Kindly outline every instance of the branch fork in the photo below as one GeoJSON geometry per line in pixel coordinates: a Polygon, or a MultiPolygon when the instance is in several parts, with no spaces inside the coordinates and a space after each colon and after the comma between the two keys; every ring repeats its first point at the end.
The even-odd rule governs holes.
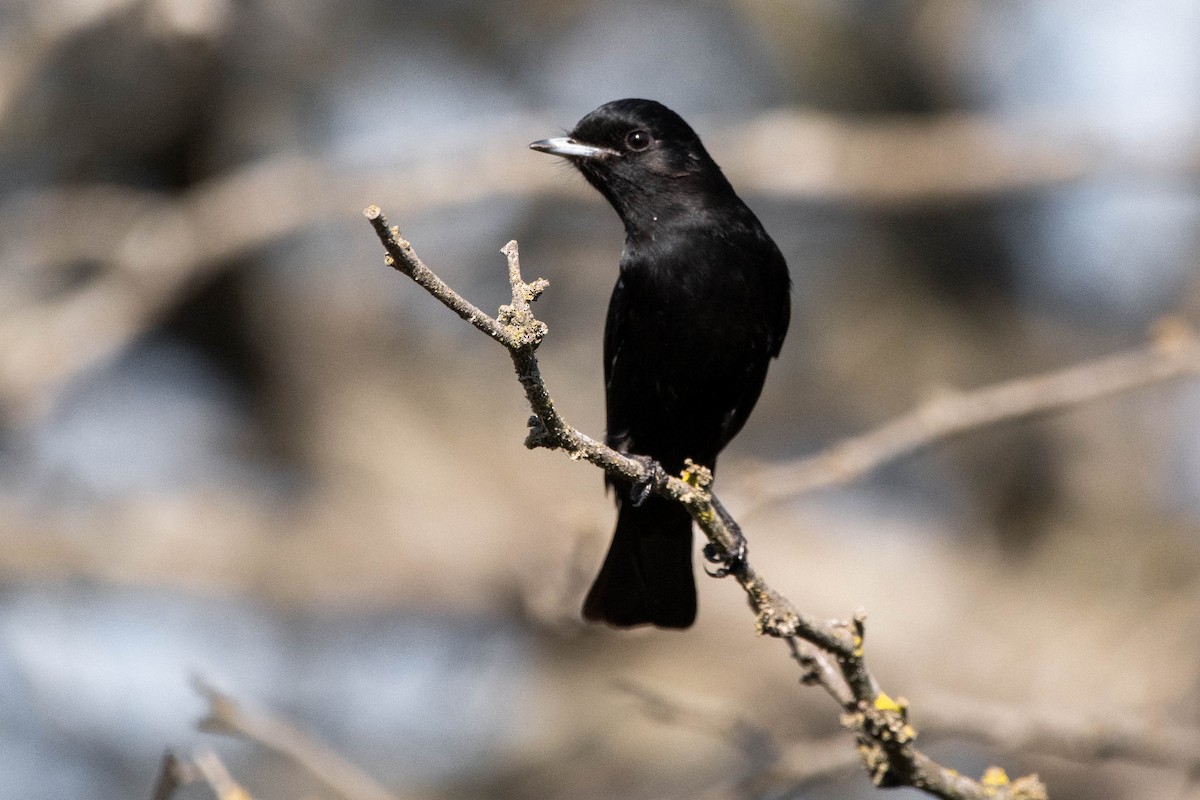
{"type": "Polygon", "coordinates": [[[386,263],[411,278],[440,302],[507,349],[532,411],[526,447],[564,450],[574,460],[586,460],[625,482],[649,484],[650,491],[683,504],[708,538],[713,559],[727,565],[711,574],[734,577],[745,591],[760,633],[785,641],[803,671],[802,683],[821,685],[843,709],[842,724],[855,733],[860,754],[874,784],[883,787],[908,785],[947,800],[1046,800],[1045,788],[1034,775],[1011,783],[994,779],[1004,772],[991,770],[989,782],[972,780],[927,758],[914,744],[917,732],[908,721],[907,703],[894,701],[880,690],[864,661],[865,613],[858,611],[849,622],[825,622],[798,611],[787,598],[770,588],[744,557],[744,544],[738,526],[711,491],[712,471],[689,462],[677,477],[613,449],[573,428],[558,414],[540,373],[535,352],[548,330],[534,315],[530,306],[550,285],[542,278],[527,284],[521,276],[517,243],[511,240],[502,250],[507,259],[512,300],[491,317],[457,294],[424,264],[395,227],[389,227],[380,209],[373,205],[364,210],[387,252],[386,263]]]}

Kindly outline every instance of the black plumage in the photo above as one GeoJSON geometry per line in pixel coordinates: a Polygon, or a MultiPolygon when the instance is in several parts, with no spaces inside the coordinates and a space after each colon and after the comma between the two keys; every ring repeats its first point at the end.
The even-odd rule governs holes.
{"type": "MultiPolygon", "coordinates": [[[[608,445],[625,452],[654,458],[670,473],[679,474],[686,458],[714,469],[718,454],[741,429],[759,397],[771,358],[779,355],[790,317],[790,280],[783,256],[684,120],[659,102],[629,98],[605,104],[582,119],[568,137],[534,142],[532,148],[568,158],[617,211],[626,229],[619,276],[610,301],[604,343],[608,445]]],[[[623,628],[648,623],[671,628],[688,628],[696,614],[690,517],[680,505],[654,495],[635,505],[628,484],[610,481],[617,491],[618,519],[610,550],[584,604],[584,617],[623,628]]]]}

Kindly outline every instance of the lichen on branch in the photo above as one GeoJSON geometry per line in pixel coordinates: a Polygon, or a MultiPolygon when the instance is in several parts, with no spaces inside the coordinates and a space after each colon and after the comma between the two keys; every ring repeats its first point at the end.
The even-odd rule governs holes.
{"type": "Polygon", "coordinates": [[[738,548],[740,539],[736,524],[711,491],[711,479],[692,464],[679,476],[668,475],[659,465],[645,466],[641,461],[613,449],[569,425],[557,411],[539,369],[535,352],[547,334],[547,327],[533,315],[531,305],[550,285],[542,278],[526,284],[521,274],[517,242],[511,240],[502,250],[507,259],[512,300],[491,317],[457,294],[425,265],[395,227],[390,227],[380,208],[373,205],[364,210],[387,252],[386,263],[411,278],[440,302],[507,349],[532,411],[527,446],[566,451],[574,460],[584,460],[627,482],[649,482],[651,491],[683,504],[708,539],[716,559],[728,566],[714,574],[734,577],[746,593],[759,632],[786,642],[804,673],[803,682],[822,686],[842,707],[842,724],[855,734],[858,748],[872,781],[880,787],[911,786],[946,800],[1046,800],[1047,792],[1036,776],[1000,781],[993,779],[1004,772],[995,768],[987,773],[991,780],[973,780],[935,762],[914,746],[918,733],[908,720],[907,703],[893,701],[881,691],[865,662],[865,613],[857,612],[849,622],[828,622],[798,611],[787,598],[770,588],[738,548]]]}

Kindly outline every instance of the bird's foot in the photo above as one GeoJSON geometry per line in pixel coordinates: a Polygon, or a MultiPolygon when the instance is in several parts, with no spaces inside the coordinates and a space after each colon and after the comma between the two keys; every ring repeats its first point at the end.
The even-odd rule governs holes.
{"type": "Polygon", "coordinates": [[[629,458],[639,463],[643,468],[644,476],[631,484],[629,495],[630,501],[634,507],[640,507],[651,494],[655,486],[663,482],[667,476],[665,472],[655,459],[643,455],[629,454],[629,458]]]}
{"type": "Polygon", "coordinates": [[[706,573],[712,577],[722,578],[739,571],[744,568],[747,562],[748,549],[747,541],[738,524],[714,495],[711,500],[714,509],[733,538],[733,547],[721,553],[711,542],[705,545],[702,552],[707,561],[718,566],[712,570],[705,569],[706,573]]]}
{"type": "Polygon", "coordinates": [[[555,446],[555,441],[541,418],[535,415],[531,415],[528,419],[528,431],[525,446],[530,449],[545,447],[551,448],[555,446]]]}
{"type": "Polygon", "coordinates": [[[716,547],[711,542],[705,545],[702,552],[706,560],[713,564],[720,565],[713,569],[704,568],[706,572],[710,577],[722,578],[740,571],[746,564],[747,549],[744,538],[738,542],[738,546],[734,552],[718,552],[716,547]]]}

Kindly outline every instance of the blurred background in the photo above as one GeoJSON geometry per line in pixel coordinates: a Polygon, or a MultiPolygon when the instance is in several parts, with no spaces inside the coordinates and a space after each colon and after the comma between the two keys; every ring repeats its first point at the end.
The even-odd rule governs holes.
{"type": "Polygon", "coordinates": [[[212,748],[255,798],[334,797],[310,773],[259,745],[195,731],[206,707],[195,677],[324,741],[402,798],[876,797],[827,696],[806,687],[780,644],[759,639],[736,585],[701,578],[700,621],[688,632],[612,632],[582,625],[577,608],[606,547],[614,514],[596,469],[523,446],[528,410],[505,353],[388,267],[361,209],[377,202],[433,269],[485,310],[507,299],[503,243],[519,239],[525,275],[552,284],[534,310],[551,328],[539,358],[560,411],[585,432],[602,433],[601,329],[622,240],[616,215],[569,169],[525,148],[615,97],[653,97],[686,116],[787,255],[795,286],[792,330],[754,417],[723,458],[718,491],[746,529],[757,569],[802,609],[833,619],[868,610],[867,657],[888,692],[909,698],[927,751],[967,775],[999,762],[1014,775],[1038,771],[1056,798],[1200,798],[1200,724],[1200,384],[1175,381],[1043,418],[975,431],[891,464],[855,484],[764,505],[755,501],[755,470],[808,454],[902,414],[930,396],[1069,365],[1146,343],[1156,326],[1200,323],[1200,3],[938,0],[555,2],[260,0],[5,0],[0,20],[0,776],[12,797],[151,798],[163,752],[212,748]],[[1114,759],[1042,730],[1153,732],[1169,746],[1114,759]]]}

